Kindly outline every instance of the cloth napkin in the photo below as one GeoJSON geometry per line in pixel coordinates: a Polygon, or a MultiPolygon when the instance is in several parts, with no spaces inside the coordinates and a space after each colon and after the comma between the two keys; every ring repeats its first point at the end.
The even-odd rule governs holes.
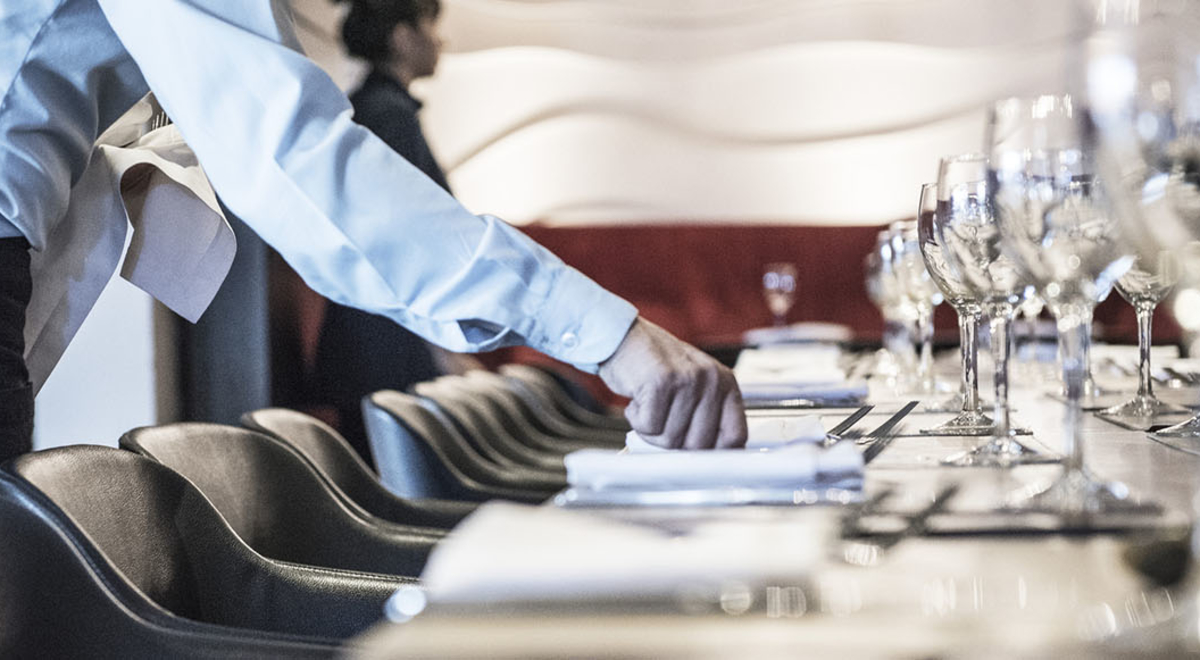
{"type": "Polygon", "coordinates": [[[592,600],[606,597],[675,596],[685,590],[712,588],[734,581],[751,583],[802,576],[821,560],[823,549],[834,534],[833,516],[820,517],[818,512],[783,511],[773,516],[719,518],[703,522],[682,534],[616,520],[593,513],[492,501],[481,506],[435,547],[421,577],[432,601],[441,603],[564,600],[592,600]]]}
{"type": "Polygon", "coordinates": [[[821,322],[803,322],[780,327],[770,327],[756,328],[746,331],[742,338],[744,343],[750,345],[761,345],[794,342],[819,342],[834,343],[850,341],[853,337],[851,329],[845,325],[821,322]]]}
{"type": "Polygon", "coordinates": [[[845,372],[839,363],[843,354],[838,347],[826,345],[784,345],[742,350],[733,371],[745,400],[804,398],[809,399],[860,399],[867,396],[868,389],[866,381],[847,381],[845,372]]]}
{"type": "Polygon", "coordinates": [[[851,443],[839,443],[826,449],[812,443],[793,442],[771,449],[708,450],[704,451],[673,450],[630,452],[596,449],[579,450],[565,456],[568,483],[573,487],[597,490],[612,488],[655,490],[738,487],[753,488],[803,488],[825,481],[861,475],[863,470],[862,455],[851,443]]]}
{"type": "Polygon", "coordinates": [[[120,275],[190,321],[195,322],[215,296],[232,264],[237,240],[196,157],[173,124],[149,131],[157,105],[149,95],[123,115],[98,139],[81,178],[72,186],[66,215],[54,226],[44,248],[31,256],[31,274],[34,284],[25,322],[25,358],[35,393],[40,389],[120,264],[120,275]]]}
{"type": "MultiPolygon", "coordinates": [[[[819,443],[824,439],[826,431],[818,415],[788,415],[772,417],[747,417],[748,430],[746,448],[753,449],[773,448],[791,442],[819,443]]],[[[626,448],[629,453],[650,452],[668,452],[672,451],[647,442],[635,431],[630,431],[626,437],[626,448]]]]}
{"type": "Polygon", "coordinates": [[[845,379],[845,373],[839,364],[843,354],[839,347],[828,345],[783,345],[744,349],[739,354],[733,371],[739,378],[754,381],[787,379],[792,382],[827,382],[845,379]]]}

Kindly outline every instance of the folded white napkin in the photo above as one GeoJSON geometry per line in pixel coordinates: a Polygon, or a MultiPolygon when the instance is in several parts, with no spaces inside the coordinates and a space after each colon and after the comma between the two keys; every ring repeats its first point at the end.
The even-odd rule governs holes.
{"type": "Polygon", "coordinates": [[[828,382],[842,380],[846,376],[840,365],[842,352],[838,347],[827,345],[808,345],[790,346],[784,345],[741,350],[733,370],[740,380],[754,381],[787,379],[791,382],[828,382]]]}
{"type": "Polygon", "coordinates": [[[866,381],[849,381],[838,383],[797,385],[762,383],[738,383],[742,396],[745,401],[792,399],[827,400],[860,400],[868,397],[869,387],[866,381]]]}
{"type": "Polygon", "coordinates": [[[734,370],[743,398],[749,400],[802,398],[807,399],[849,399],[866,397],[869,391],[865,381],[847,381],[845,371],[840,365],[842,353],[838,347],[825,345],[801,346],[774,346],[744,350],[740,353],[734,370]]]}
{"type": "Polygon", "coordinates": [[[579,450],[565,456],[568,483],[573,487],[597,490],[611,488],[655,490],[737,487],[758,488],[799,488],[815,485],[818,481],[861,475],[863,467],[861,453],[850,443],[840,443],[826,449],[810,443],[789,443],[770,450],[709,450],[703,451],[669,450],[658,452],[630,452],[596,449],[579,450]]]}
{"type": "Polygon", "coordinates": [[[480,507],[435,548],[420,578],[434,603],[466,602],[477,603],[523,600],[586,599],[678,594],[681,590],[716,586],[732,581],[751,582],[802,576],[821,560],[822,550],[833,533],[832,517],[819,517],[819,510],[797,521],[797,511],[704,522],[682,534],[617,521],[591,513],[492,501],[480,507]]]}
{"type": "Polygon", "coordinates": [[[769,327],[757,328],[746,331],[743,335],[743,343],[751,345],[759,345],[792,342],[824,342],[833,343],[850,341],[853,337],[853,333],[849,327],[844,325],[824,322],[802,322],[780,327],[769,327]]]}
{"type": "MultiPolygon", "coordinates": [[[[768,417],[747,417],[748,430],[746,448],[751,449],[773,448],[789,442],[804,442],[815,443],[824,440],[826,431],[818,415],[789,415],[768,417]]],[[[630,431],[626,437],[626,448],[630,453],[647,452],[666,452],[673,451],[649,443],[635,431],[630,431]]]]}

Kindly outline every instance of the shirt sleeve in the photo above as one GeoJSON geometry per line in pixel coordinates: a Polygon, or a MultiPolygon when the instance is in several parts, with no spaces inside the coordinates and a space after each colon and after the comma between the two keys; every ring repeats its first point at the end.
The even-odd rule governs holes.
{"type": "Polygon", "coordinates": [[[604,289],[498,218],[474,215],[367,130],[352,122],[349,102],[329,77],[298,50],[282,5],[265,0],[99,0],[107,20],[144,75],[149,86],[197,156],[223,203],[283,256],[314,290],[337,302],[390,317],[425,338],[451,350],[473,352],[521,343],[590,371],[615,351],[637,314],[632,305],[604,289]]]}

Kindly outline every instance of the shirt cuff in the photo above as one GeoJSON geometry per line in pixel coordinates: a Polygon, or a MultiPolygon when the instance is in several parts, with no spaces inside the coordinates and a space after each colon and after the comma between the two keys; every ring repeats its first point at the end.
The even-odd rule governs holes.
{"type": "Polygon", "coordinates": [[[600,364],[613,355],[639,314],[632,304],[604,289],[589,278],[570,266],[559,271],[540,315],[536,334],[538,338],[531,347],[588,373],[596,374],[600,364]]]}

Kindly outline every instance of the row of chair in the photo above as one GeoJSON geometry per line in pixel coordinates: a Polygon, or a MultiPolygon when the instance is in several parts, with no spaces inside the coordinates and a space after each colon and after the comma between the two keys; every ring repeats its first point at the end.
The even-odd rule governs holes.
{"type": "Polygon", "coordinates": [[[414,584],[434,544],[484,500],[497,497],[529,502],[541,501],[563,486],[561,456],[581,446],[616,445],[625,434],[623,421],[581,406],[547,373],[524,367],[510,367],[501,375],[481,373],[429,383],[413,395],[380,391],[363,404],[369,421],[376,415],[371,441],[383,483],[332,428],[295,410],[267,409],[244,414],[241,428],[212,424],[184,423],[134,429],[120,439],[120,449],[83,445],[31,453],[0,467],[0,657],[331,657],[347,639],[381,618],[384,600],[400,586],[414,584]]]}
{"type": "Polygon", "coordinates": [[[508,365],[500,374],[480,370],[459,376],[447,376],[416,385],[412,394],[383,390],[363,399],[363,413],[371,449],[382,483],[393,492],[408,498],[447,498],[479,501],[496,498],[539,503],[567,486],[563,457],[569,452],[588,447],[622,447],[629,427],[623,418],[597,413],[571,401],[545,371],[531,367],[508,365]]]}

